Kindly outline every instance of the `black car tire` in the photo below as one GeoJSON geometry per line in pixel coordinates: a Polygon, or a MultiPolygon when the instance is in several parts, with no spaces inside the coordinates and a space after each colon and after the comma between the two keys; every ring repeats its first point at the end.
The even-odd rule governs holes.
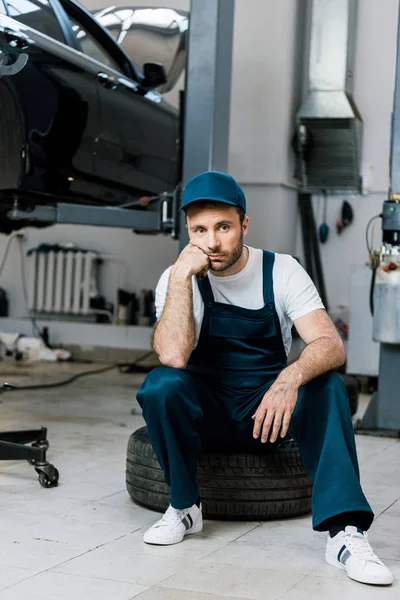
{"type": "Polygon", "coordinates": [[[349,398],[350,411],[352,416],[354,416],[358,409],[359,391],[359,384],[357,378],[346,374],[339,373],[339,374],[343,381],[349,398]]]}
{"type": "MultiPolygon", "coordinates": [[[[297,446],[294,442],[290,442],[269,452],[261,453],[201,453],[198,465],[198,480],[204,517],[210,519],[239,520],[264,520],[295,516],[308,513],[311,508],[312,483],[304,469],[297,446]]],[[[165,484],[162,470],[155,456],[147,435],[147,427],[142,427],[131,435],[128,443],[126,471],[126,484],[128,492],[136,503],[157,511],[164,512],[169,504],[169,487],[165,484]]]]}

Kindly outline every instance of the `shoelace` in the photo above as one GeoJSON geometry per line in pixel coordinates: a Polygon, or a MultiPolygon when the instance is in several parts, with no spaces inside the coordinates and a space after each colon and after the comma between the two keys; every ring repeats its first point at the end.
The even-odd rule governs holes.
{"type": "Polygon", "coordinates": [[[352,554],[356,556],[359,559],[366,561],[371,561],[379,563],[381,562],[378,558],[373,551],[368,539],[367,533],[362,534],[358,533],[350,533],[346,535],[346,545],[352,554]]]}
{"type": "Polygon", "coordinates": [[[169,506],[167,510],[164,514],[161,520],[163,522],[174,524],[180,523],[184,517],[188,515],[188,510],[184,510],[175,509],[171,506],[169,506]]]}

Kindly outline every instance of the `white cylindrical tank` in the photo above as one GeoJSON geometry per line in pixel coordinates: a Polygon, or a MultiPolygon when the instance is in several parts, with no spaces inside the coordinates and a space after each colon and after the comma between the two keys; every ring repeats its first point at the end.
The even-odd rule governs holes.
{"type": "Polygon", "coordinates": [[[392,344],[400,344],[400,261],[397,255],[395,259],[391,258],[392,262],[382,262],[377,268],[375,277],[374,300],[373,339],[378,342],[392,344]]]}

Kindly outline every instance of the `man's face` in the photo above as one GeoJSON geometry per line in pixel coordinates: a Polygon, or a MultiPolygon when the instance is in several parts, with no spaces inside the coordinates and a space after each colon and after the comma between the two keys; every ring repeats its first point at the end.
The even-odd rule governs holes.
{"type": "Polygon", "coordinates": [[[195,203],[187,209],[187,224],[190,242],[203,250],[209,257],[212,271],[222,273],[236,263],[242,254],[244,237],[247,233],[249,220],[246,216],[241,226],[239,215],[235,207],[227,204],[199,206],[195,203]]]}

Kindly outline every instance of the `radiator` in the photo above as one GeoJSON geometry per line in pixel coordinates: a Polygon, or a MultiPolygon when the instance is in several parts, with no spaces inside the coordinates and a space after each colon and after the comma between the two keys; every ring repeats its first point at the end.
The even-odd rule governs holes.
{"type": "Polygon", "coordinates": [[[30,274],[28,292],[28,301],[30,310],[37,313],[60,313],[68,315],[87,315],[93,312],[90,307],[90,299],[98,295],[97,285],[98,267],[102,261],[97,253],[92,251],[79,249],[50,247],[42,244],[37,248],[30,250],[28,254],[30,265],[30,274]]]}

